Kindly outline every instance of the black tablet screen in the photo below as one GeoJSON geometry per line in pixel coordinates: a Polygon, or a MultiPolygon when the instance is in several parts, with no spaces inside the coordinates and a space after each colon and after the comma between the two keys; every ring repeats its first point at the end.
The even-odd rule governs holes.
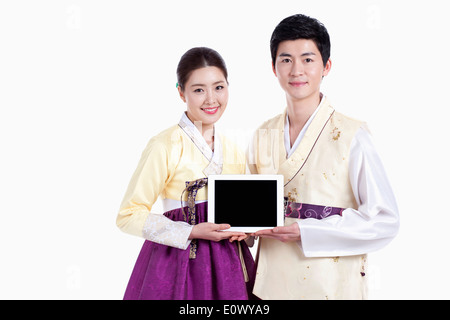
{"type": "Polygon", "coordinates": [[[215,200],[214,205],[215,223],[227,223],[234,227],[249,227],[253,226],[268,227],[272,227],[277,225],[277,182],[269,180],[215,180],[215,200]]]}

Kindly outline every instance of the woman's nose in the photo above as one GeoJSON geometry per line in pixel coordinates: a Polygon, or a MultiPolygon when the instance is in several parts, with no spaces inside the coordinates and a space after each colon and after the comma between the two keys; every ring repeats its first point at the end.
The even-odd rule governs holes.
{"type": "Polygon", "coordinates": [[[214,92],[210,90],[208,90],[207,93],[205,101],[207,104],[211,105],[215,103],[217,99],[216,100],[216,96],[214,92]]]}

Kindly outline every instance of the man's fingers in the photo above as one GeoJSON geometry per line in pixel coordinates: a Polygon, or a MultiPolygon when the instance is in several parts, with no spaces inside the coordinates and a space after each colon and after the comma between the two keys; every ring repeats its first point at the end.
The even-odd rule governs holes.
{"type": "Polygon", "coordinates": [[[299,229],[298,224],[293,224],[289,226],[274,227],[276,228],[258,231],[253,235],[262,237],[275,239],[279,240],[283,242],[292,241],[296,241],[300,240],[300,233],[299,229]]]}
{"type": "Polygon", "coordinates": [[[258,236],[265,235],[269,235],[273,233],[273,229],[266,229],[264,230],[260,230],[253,234],[251,235],[258,236]]]}

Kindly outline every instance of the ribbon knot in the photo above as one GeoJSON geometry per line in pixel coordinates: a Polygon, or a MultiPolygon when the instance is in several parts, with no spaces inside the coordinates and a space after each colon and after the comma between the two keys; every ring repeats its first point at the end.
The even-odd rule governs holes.
{"type": "MultiPolygon", "coordinates": [[[[186,181],[186,187],[182,193],[180,199],[181,203],[181,207],[185,221],[191,225],[196,225],[196,217],[195,200],[198,190],[206,186],[208,181],[207,177],[202,179],[198,179],[193,181],[186,181]],[[185,211],[183,205],[183,195],[187,190],[187,199],[188,215],[185,211]]],[[[189,259],[196,259],[197,243],[197,239],[192,239],[190,246],[190,252],[189,259]]]]}

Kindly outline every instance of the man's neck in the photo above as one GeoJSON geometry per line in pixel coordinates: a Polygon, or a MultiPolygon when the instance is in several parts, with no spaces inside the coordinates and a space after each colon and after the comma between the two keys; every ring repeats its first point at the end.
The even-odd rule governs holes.
{"type": "MultiPolygon", "coordinates": [[[[320,103],[323,94],[319,93],[314,96],[307,99],[297,100],[287,99],[287,107],[289,119],[290,132],[296,133],[295,138],[301,130],[307,121],[314,112],[320,103]]],[[[291,139],[295,137],[291,137],[291,139]]]]}

